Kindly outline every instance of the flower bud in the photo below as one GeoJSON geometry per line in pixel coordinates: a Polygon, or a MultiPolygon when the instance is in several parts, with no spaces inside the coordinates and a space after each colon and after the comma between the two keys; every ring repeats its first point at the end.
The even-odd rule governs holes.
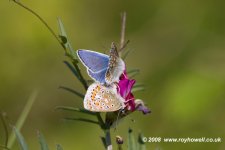
{"type": "Polygon", "coordinates": [[[116,143],[120,145],[123,144],[123,140],[121,136],[116,136],[116,143]]]}

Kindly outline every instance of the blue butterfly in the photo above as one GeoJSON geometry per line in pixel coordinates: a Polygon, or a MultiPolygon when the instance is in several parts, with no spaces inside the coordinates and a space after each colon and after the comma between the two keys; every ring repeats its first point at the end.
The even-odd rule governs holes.
{"type": "Polygon", "coordinates": [[[81,50],[83,49],[77,50],[77,53],[78,57],[87,69],[87,72],[89,76],[97,82],[101,83],[102,84],[107,84],[109,85],[114,82],[118,82],[119,80],[119,78],[124,71],[125,69],[125,64],[121,58],[119,56],[116,47],[114,43],[113,42],[110,51],[109,56],[105,54],[89,50],[81,50]]]}

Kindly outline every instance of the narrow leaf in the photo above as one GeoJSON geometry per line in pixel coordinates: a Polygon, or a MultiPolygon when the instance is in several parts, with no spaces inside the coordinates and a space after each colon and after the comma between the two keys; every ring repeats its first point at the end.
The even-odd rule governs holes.
{"type": "Polygon", "coordinates": [[[131,78],[133,78],[140,73],[140,70],[138,69],[134,69],[128,72],[128,76],[131,78]]]}
{"type": "Polygon", "coordinates": [[[136,144],[135,140],[132,129],[129,129],[128,132],[128,150],[136,150],[136,144]]]}
{"type": "Polygon", "coordinates": [[[74,111],[88,114],[92,115],[96,115],[96,113],[94,112],[89,111],[85,109],[81,108],[70,107],[64,106],[59,106],[55,108],[58,110],[63,110],[70,111],[74,111]]]}
{"type": "Polygon", "coordinates": [[[146,146],[144,141],[143,140],[143,136],[140,132],[138,138],[138,150],[146,150],[146,146]]]}
{"type": "Polygon", "coordinates": [[[125,60],[128,55],[132,50],[131,49],[127,49],[122,56],[122,59],[125,60]]]}
{"type": "Polygon", "coordinates": [[[84,97],[84,95],[70,88],[62,86],[58,87],[61,89],[63,89],[74,94],[83,99],[84,97]]]}
{"type": "MultiPolygon", "coordinates": [[[[36,90],[34,91],[33,91],[28,99],[26,104],[16,123],[16,127],[15,128],[19,131],[20,131],[28,115],[35,100],[37,96],[38,92],[36,90]]],[[[11,149],[15,141],[15,134],[12,133],[9,138],[8,146],[6,146],[10,149],[11,149]]]]}
{"type": "Polygon", "coordinates": [[[138,69],[131,69],[133,70],[128,70],[127,73],[130,78],[132,78],[136,76],[136,75],[140,73],[140,70],[138,69]]]}
{"type": "Polygon", "coordinates": [[[84,122],[91,123],[99,125],[100,124],[96,121],[90,120],[91,119],[79,118],[63,118],[66,120],[76,121],[80,121],[84,122]]]}
{"type": "Polygon", "coordinates": [[[60,34],[60,37],[62,41],[66,48],[68,47],[68,44],[67,35],[62,22],[60,18],[58,18],[58,22],[60,34]]]}
{"type": "Polygon", "coordinates": [[[80,79],[79,73],[77,72],[76,68],[75,68],[67,61],[63,61],[66,66],[70,69],[70,72],[71,70],[73,74],[79,79],[80,79]]]}
{"type": "Polygon", "coordinates": [[[56,145],[56,150],[63,150],[62,146],[59,144],[56,145]]]}
{"type": "Polygon", "coordinates": [[[64,26],[61,20],[61,19],[58,18],[59,29],[60,31],[60,36],[59,36],[62,42],[62,43],[66,49],[67,51],[68,49],[70,53],[70,57],[71,55],[73,59],[77,59],[77,56],[68,39],[68,37],[65,30],[64,26]]]}
{"type": "Polygon", "coordinates": [[[143,91],[146,89],[143,87],[134,87],[133,89],[132,87],[132,92],[143,91]]]}
{"type": "Polygon", "coordinates": [[[144,87],[144,84],[140,83],[135,83],[135,86],[134,84],[133,88],[136,87],[144,87]]]}
{"type": "Polygon", "coordinates": [[[39,142],[41,146],[41,150],[49,150],[48,146],[44,137],[43,134],[42,135],[39,131],[38,134],[38,136],[39,142]]]}
{"type": "Polygon", "coordinates": [[[20,145],[21,149],[22,150],[28,150],[28,147],[24,139],[19,130],[15,127],[13,127],[13,130],[20,145]]]}

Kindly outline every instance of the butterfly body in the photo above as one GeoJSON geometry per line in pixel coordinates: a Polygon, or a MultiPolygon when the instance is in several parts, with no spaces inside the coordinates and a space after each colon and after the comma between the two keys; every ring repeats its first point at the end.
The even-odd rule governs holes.
{"type": "Polygon", "coordinates": [[[117,94],[117,91],[116,86],[111,86],[107,87],[102,85],[99,83],[92,83],[94,84],[90,85],[85,96],[84,101],[84,108],[91,111],[98,112],[111,112],[116,111],[125,107],[124,105],[124,101],[125,101],[121,96],[117,94]]]}
{"type": "Polygon", "coordinates": [[[110,51],[109,58],[108,68],[106,72],[105,79],[107,84],[110,84],[114,82],[119,82],[119,78],[121,74],[122,74],[125,69],[125,65],[123,61],[119,56],[117,49],[114,43],[112,43],[110,51]]]}

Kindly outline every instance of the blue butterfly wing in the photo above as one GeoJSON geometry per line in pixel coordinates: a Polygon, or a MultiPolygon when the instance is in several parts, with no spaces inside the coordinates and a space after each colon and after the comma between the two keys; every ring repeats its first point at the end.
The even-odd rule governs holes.
{"type": "Polygon", "coordinates": [[[99,83],[104,84],[106,82],[105,79],[105,73],[106,75],[107,68],[99,72],[95,73],[94,73],[90,70],[88,70],[88,72],[89,76],[95,80],[96,81],[101,82],[99,83]]]}
{"type": "Polygon", "coordinates": [[[82,62],[87,68],[89,70],[93,73],[101,72],[102,71],[108,68],[109,58],[109,56],[104,54],[88,50],[77,50],[77,54],[79,58],[82,62]]]}

